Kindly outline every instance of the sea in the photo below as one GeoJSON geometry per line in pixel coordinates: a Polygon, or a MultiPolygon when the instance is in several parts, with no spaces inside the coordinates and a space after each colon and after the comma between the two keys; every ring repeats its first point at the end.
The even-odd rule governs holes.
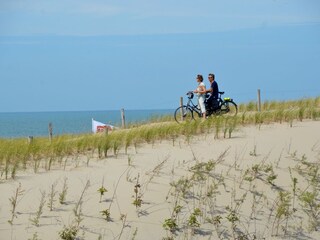
{"type": "MultiPolygon", "coordinates": [[[[49,124],[51,123],[53,135],[76,134],[91,133],[92,125],[92,119],[104,123],[118,127],[122,126],[122,113],[118,110],[108,110],[104,111],[67,111],[45,112],[26,112],[4,113],[0,113],[0,138],[12,138],[35,137],[49,136],[49,124]]],[[[174,110],[166,109],[159,110],[125,110],[124,113],[126,126],[139,123],[150,121],[159,117],[173,115],[174,110]]]]}

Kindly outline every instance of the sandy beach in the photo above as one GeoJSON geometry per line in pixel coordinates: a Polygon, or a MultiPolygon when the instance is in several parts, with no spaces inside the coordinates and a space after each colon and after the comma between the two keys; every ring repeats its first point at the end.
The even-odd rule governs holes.
{"type": "Polygon", "coordinates": [[[111,154],[105,159],[92,158],[87,166],[87,156],[69,160],[65,169],[59,167],[47,172],[43,170],[36,174],[30,170],[18,173],[16,180],[3,180],[0,184],[0,239],[61,239],[62,231],[73,226],[77,230],[76,239],[249,239],[320,239],[319,226],[320,218],[319,183],[320,145],[320,121],[295,122],[291,128],[288,123],[262,125],[260,129],[256,126],[239,127],[230,138],[222,138],[216,139],[213,133],[194,136],[188,141],[182,136],[174,141],[164,140],[129,148],[126,155],[122,148],[117,156],[111,154]],[[12,204],[10,200],[16,192],[19,188],[14,218],[12,216],[12,204]],[[64,198],[61,204],[59,198],[65,185],[64,198]],[[102,196],[99,190],[102,186],[107,190],[102,196]],[[8,222],[13,219],[12,224],[8,222]]]}

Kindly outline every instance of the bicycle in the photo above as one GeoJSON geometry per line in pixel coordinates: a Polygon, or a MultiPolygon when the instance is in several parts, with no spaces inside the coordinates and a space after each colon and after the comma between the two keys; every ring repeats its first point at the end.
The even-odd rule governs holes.
{"type": "MultiPolygon", "coordinates": [[[[194,96],[194,92],[190,91],[185,94],[188,96],[188,100],[187,104],[179,107],[175,110],[174,115],[175,120],[179,123],[186,121],[189,121],[197,119],[202,117],[202,114],[199,106],[193,103],[192,100],[194,96]]],[[[206,116],[208,117],[211,115],[220,115],[225,114],[232,117],[236,116],[238,111],[237,106],[237,105],[233,100],[232,98],[226,97],[222,99],[222,94],[223,96],[224,92],[219,92],[217,102],[216,100],[217,107],[213,108],[210,108],[206,98],[205,104],[206,106],[206,116]]]]}

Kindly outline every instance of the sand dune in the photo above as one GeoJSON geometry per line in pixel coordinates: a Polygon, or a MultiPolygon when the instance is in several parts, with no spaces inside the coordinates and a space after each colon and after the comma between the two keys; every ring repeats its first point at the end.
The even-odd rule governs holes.
{"type": "Polygon", "coordinates": [[[183,136],[175,141],[160,141],[153,144],[144,144],[137,149],[129,148],[127,156],[122,149],[117,157],[113,156],[101,160],[93,158],[86,167],[86,156],[76,159],[70,159],[65,171],[58,167],[52,171],[35,174],[30,171],[20,172],[16,180],[4,181],[0,183],[0,239],[59,239],[63,228],[74,226],[77,231],[77,239],[231,239],[243,237],[242,239],[280,239],[284,238],[301,239],[320,239],[320,233],[314,230],[320,230],[319,172],[317,172],[320,162],[320,121],[305,121],[294,124],[293,128],[286,124],[278,124],[262,125],[261,129],[251,126],[238,129],[230,139],[215,139],[213,133],[194,136],[188,142],[183,136]],[[21,189],[12,224],[8,223],[12,216],[12,206],[8,198],[13,197],[20,183],[21,189]],[[64,204],[59,203],[59,195],[62,191],[65,178],[68,185],[64,204]],[[43,212],[37,216],[43,191],[45,194],[43,212]],[[102,185],[108,190],[101,198],[98,190],[102,185]],[[107,220],[102,214],[105,209],[111,214],[107,220]],[[133,202],[142,199],[141,206],[136,207],[133,202]],[[52,201],[52,212],[48,206],[50,202],[50,192],[52,201]],[[167,230],[163,225],[167,218],[167,230]],[[294,188],[294,178],[297,182],[294,188]]]}

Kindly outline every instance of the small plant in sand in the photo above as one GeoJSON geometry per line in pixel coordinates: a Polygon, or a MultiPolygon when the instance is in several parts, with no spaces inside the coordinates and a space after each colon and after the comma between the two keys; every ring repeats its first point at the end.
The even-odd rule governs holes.
{"type": "Polygon", "coordinates": [[[118,236],[119,236],[118,239],[120,240],[124,230],[124,228],[128,225],[126,224],[127,220],[127,214],[121,214],[120,217],[120,219],[122,223],[122,225],[120,233],[118,236]]]}
{"type": "Polygon", "coordinates": [[[207,178],[209,172],[215,167],[215,163],[211,160],[207,163],[203,163],[205,162],[198,163],[192,167],[190,169],[191,172],[193,172],[191,179],[195,181],[205,181],[207,178]]]}
{"type": "Polygon", "coordinates": [[[135,228],[134,232],[133,232],[131,240],[135,240],[138,232],[138,228],[135,228]]]}
{"type": "Polygon", "coordinates": [[[101,186],[98,190],[98,191],[100,194],[100,201],[99,201],[101,204],[102,198],[105,192],[107,192],[107,189],[103,186],[101,186]]]}
{"type": "Polygon", "coordinates": [[[272,185],[274,186],[275,185],[274,182],[276,180],[277,176],[278,175],[273,172],[270,172],[272,173],[268,176],[267,177],[267,182],[272,185]]]}
{"type": "Polygon", "coordinates": [[[188,220],[188,226],[190,226],[192,230],[192,234],[194,234],[196,229],[200,227],[200,224],[198,220],[198,217],[202,215],[202,213],[200,209],[199,208],[195,208],[193,212],[190,216],[188,220]]]}
{"type": "Polygon", "coordinates": [[[49,194],[48,209],[49,207],[50,211],[53,211],[54,204],[56,200],[55,197],[57,193],[57,190],[56,192],[55,188],[57,184],[57,182],[53,183],[51,186],[51,190],[49,194]]]}
{"type": "Polygon", "coordinates": [[[109,209],[104,209],[106,210],[101,211],[102,216],[106,219],[104,220],[111,221],[110,213],[109,209]]]}
{"type": "Polygon", "coordinates": [[[131,157],[132,156],[128,155],[128,161],[127,159],[128,165],[128,166],[132,166],[132,162],[133,162],[131,157]]]}
{"type": "MultiPolygon", "coordinates": [[[[230,222],[231,226],[231,230],[233,239],[245,239],[247,238],[243,238],[243,234],[239,228],[237,227],[241,224],[240,219],[240,213],[241,207],[245,200],[247,195],[247,192],[244,193],[241,197],[241,198],[236,200],[236,188],[233,188],[231,194],[231,205],[226,207],[227,214],[226,219],[230,222]]],[[[234,179],[234,187],[235,185],[236,179],[234,179]]]]}
{"type": "Polygon", "coordinates": [[[165,164],[168,161],[169,157],[170,156],[166,156],[164,160],[155,166],[153,170],[146,172],[146,175],[150,176],[149,177],[149,178],[145,183],[145,187],[147,190],[148,185],[153,179],[155,176],[159,176],[159,175],[165,164]]]}
{"type": "Polygon", "coordinates": [[[80,197],[73,210],[73,212],[75,216],[75,222],[77,223],[76,227],[78,228],[82,220],[83,220],[82,215],[82,205],[84,196],[86,191],[89,187],[90,186],[90,182],[89,179],[86,183],[86,184],[80,196],[80,197]]]}
{"type": "Polygon", "coordinates": [[[237,223],[240,219],[237,212],[235,211],[237,210],[230,208],[232,207],[227,206],[226,210],[228,211],[227,219],[231,224],[231,225],[233,236],[236,240],[235,235],[237,225],[237,223]]]}
{"type": "Polygon", "coordinates": [[[222,237],[220,237],[223,232],[220,230],[221,222],[221,220],[224,218],[220,215],[215,215],[217,216],[213,216],[210,218],[205,219],[210,223],[214,225],[215,229],[216,232],[219,239],[222,237]]]}
{"type": "Polygon", "coordinates": [[[270,163],[270,165],[263,166],[263,170],[267,175],[268,173],[267,179],[266,177],[267,182],[273,186],[275,185],[274,182],[276,180],[277,176],[278,175],[274,173],[273,167],[270,163]]]}
{"type": "Polygon", "coordinates": [[[257,147],[255,144],[252,151],[250,151],[249,155],[252,156],[256,157],[257,155],[257,147]]]}
{"type": "Polygon", "coordinates": [[[134,187],[134,200],[132,204],[137,208],[141,207],[142,203],[141,188],[141,186],[139,182],[139,175],[138,175],[135,186],[134,187]]]}
{"type": "MultiPolygon", "coordinates": [[[[276,231],[275,235],[278,235],[279,233],[279,228],[282,221],[288,219],[291,213],[290,208],[291,197],[289,192],[284,191],[280,191],[277,199],[276,202],[277,205],[275,218],[273,223],[272,232],[273,234],[273,230],[276,225],[276,231]]],[[[286,230],[283,226],[282,228],[286,233],[286,230]]]]}
{"type": "Polygon", "coordinates": [[[259,175],[260,177],[260,168],[259,164],[256,164],[254,165],[250,168],[246,169],[245,174],[244,172],[243,180],[250,182],[251,182],[257,178],[259,175]]]}
{"type": "Polygon", "coordinates": [[[106,193],[108,190],[103,186],[104,180],[105,179],[103,179],[101,187],[98,189],[98,191],[100,194],[100,199],[99,201],[101,204],[102,198],[105,192],[106,193]]]}
{"type": "Polygon", "coordinates": [[[290,177],[292,182],[292,189],[293,195],[292,208],[294,213],[296,211],[295,204],[295,200],[297,193],[297,188],[298,180],[295,176],[294,178],[291,170],[291,168],[289,168],[290,177]]]}
{"type": "Polygon", "coordinates": [[[38,238],[38,234],[36,231],[32,236],[32,238],[28,238],[28,240],[40,240],[40,238],[38,238]]]}
{"type": "Polygon", "coordinates": [[[64,226],[64,227],[59,233],[60,238],[64,240],[75,240],[79,229],[78,228],[77,226],[73,225],[69,226],[64,226]]]}
{"type": "Polygon", "coordinates": [[[232,210],[229,206],[226,208],[228,211],[227,219],[231,224],[232,231],[234,234],[237,226],[236,222],[237,223],[240,220],[238,215],[236,211],[233,208],[232,210]]]}
{"type": "Polygon", "coordinates": [[[59,193],[59,200],[60,204],[65,204],[67,192],[68,190],[67,180],[68,180],[65,176],[64,181],[61,193],[59,193]]]}
{"type": "MultiPolygon", "coordinates": [[[[164,229],[170,231],[171,234],[175,233],[178,229],[178,225],[177,222],[178,216],[182,209],[182,206],[177,204],[179,203],[176,200],[175,205],[173,211],[170,218],[164,220],[164,221],[163,225],[162,225],[164,229]]],[[[166,238],[169,239],[170,239],[170,237],[166,238]]]]}
{"type": "Polygon", "coordinates": [[[46,192],[44,191],[42,192],[41,193],[41,197],[38,209],[34,217],[35,218],[30,219],[30,220],[35,226],[39,226],[39,221],[41,216],[43,212],[43,208],[45,204],[46,200],[45,201],[46,192]]]}
{"type": "Polygon", "coordinates": [[[169,184],[173,187],[174,187],[175,190],[179,195],[180,193],[183,198],[187,198],[188,193],[190,192],[190,188],[193,186],[193,182],[189,179],[188,178],[183,176],[177,182],[173,182],[169,184]]]}
{"type": "Polygon", "coordinates": [[[163,228],[170,231],[172,233],[174,233],[178,228],[177,222],[175,221],[178,221],[174,218],[168,218],[167,220],[166,218],[163,224],[163,228]]]}
{"type": "Polygon", "coordinates": [[[309,219],[309,229],[312,231],[316,231],[320,229],[320,208],[319,197],[319,193],[317,189],[312,190],[314,191],[306,191],[301,194],[299,198],[300,201],[302,206],[303,211],[308,215],[309,219]]]}
{"type": "Polygon", "coordinates": [[[13,224],[13,222],[14,218],[18,218],[17,217],[16,209],[19,201],[19,197],[23,195],[24,193],[24,189],[23,191],[21,185],[19,182],[19,186],[15,189],[17,190],[15,191],[13,196],[10,198],[9,199],[11,206],[11,219],[7,221],[11,224],[13,224]]]}

